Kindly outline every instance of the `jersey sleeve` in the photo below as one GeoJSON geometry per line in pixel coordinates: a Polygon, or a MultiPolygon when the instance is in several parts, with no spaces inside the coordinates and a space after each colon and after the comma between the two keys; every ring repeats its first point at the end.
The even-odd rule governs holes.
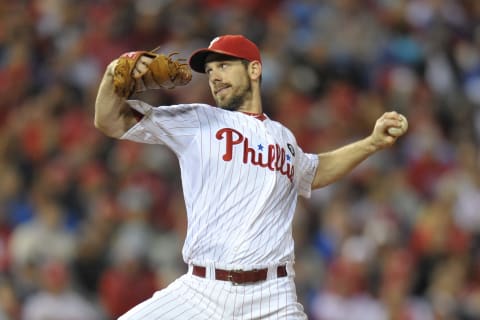
{"type": "Polygon", "coordinates": [[[297,155],[295,158],[295,182],[298,192],[298,194],[308,199],[311,195],[312,188],[312,184],[318,164],[318,155],[314,154],[304,153],[302,149],[297,146],[297,155]]]}
{"type": "Polygon", "coordinates": [[[197,110],[198,106],[190,104],[154,107],[142,101],[136,100],[128,100],[131,107],[143,115],[139,122],[127,131],[121,138],[121,139],[150,144],[159,144],[166,145],[176,153],[180,153],[188,147],[199,131],[198,129],[200,125],[197,110]]]}

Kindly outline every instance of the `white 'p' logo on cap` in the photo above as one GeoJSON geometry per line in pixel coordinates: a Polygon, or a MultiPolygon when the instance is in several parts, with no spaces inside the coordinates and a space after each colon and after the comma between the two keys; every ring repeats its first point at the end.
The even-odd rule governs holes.
{"type": "Polygon", "coordinates": [[[214,43],[218,41],[220,38],[221,37],[217,37],[215,38],[210,42],[209,47],[210,49],[214,44],[214,43]]]}

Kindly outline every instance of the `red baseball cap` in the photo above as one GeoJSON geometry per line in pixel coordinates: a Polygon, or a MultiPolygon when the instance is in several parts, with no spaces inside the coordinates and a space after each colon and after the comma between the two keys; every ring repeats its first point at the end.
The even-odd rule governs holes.
{"type": "Polygon", "coordinates": [[[205,62],[206,58],[209,53],[217,53],[251,61],[257,61],[261,62],[260,52],[257,46],[252,41],[241,35],[225,35],[217,37],[211,41],[209,47],[196,50],[191,56],[189,60],[189,64],[192,69],[200,73],[205,73],[205,62]]]}

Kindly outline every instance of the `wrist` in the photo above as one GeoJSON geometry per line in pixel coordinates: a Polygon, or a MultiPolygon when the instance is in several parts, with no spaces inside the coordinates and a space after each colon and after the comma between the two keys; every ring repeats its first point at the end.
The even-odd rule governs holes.
{"type": "Polygon", "coordinates": [[[364,139],[365,143],[365,147],[368,153],[371,154],[381,149],[381,145],[377,143],[376,144],[376,139],[372,136],[374,135],[371,135],[364,139]]]}

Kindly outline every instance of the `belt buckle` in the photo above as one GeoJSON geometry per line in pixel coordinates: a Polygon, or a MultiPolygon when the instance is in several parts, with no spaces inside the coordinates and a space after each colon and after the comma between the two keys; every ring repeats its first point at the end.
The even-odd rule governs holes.
{"type": "Polygon", "coordinates": [[[230,270],[228,271],[227,280],[231,282],[234,286],[237,286],[241,284],[237,282],[233,279],[233,274],[231,273],[240,273],[244,270],[238,269],[236,270],[230,270]]]}
{"type": "MultiPolygon", "coordinates": [[[[232,273],[242,274],[242,273],[247,271],[241,269],[237,269],[235,270],[230,270],[228,271],[227,280],[231,282],[234,286],[238,286],[238,285],[247,283],[248,282],[243,282],[241,283],[237,282],[233,279],[233,275],[232,273]]],[[[255,273],[259,271],[259,269],[253,269],[248,271],[251,272],[255,273]]]]}

